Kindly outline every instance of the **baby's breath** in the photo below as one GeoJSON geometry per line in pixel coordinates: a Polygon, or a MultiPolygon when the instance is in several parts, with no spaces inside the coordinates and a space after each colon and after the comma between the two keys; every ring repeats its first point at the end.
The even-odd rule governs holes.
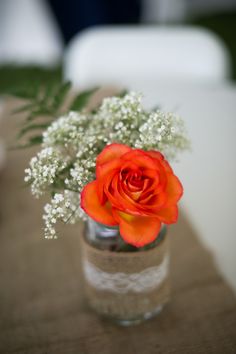
{"type": "Polygon", "coordinates": [[[25,182],[30,183],[31,187],[32,194],[38,197],[43,194],[45,191],[49,190],[56,180],[58,174],[66,168],[67,164],[68,157],[62,158],[61,152],[53,147],[46,147],[40,151],[37,155],[31,159],[29,166],[25,171],[25,179],[24,177],[25,182]]]}
{"type": "Polygon", "coordinates": [[[89,119],[86,115],[75,112],[70,112],[66,115],[61,117],[52,123],[49,127],[43,134],[43,146],[60,146],[66,149],[70,152],[77,151],[84,136],[89,123],[89,119]]]}
{"type": "Polygon", "coordinates": [[[186,137],[185,127],[181,118],[171,113],[165,113],[158,110],[149,114],[146,121],[139,127],[139,137],[133,146],[146,150],[152,150],[152,149],[161,151],[167,159],[174,159],[180,151],[185,149],[190,145],[186,137]]]}
{"type": "Polygon", "coordinates": [[[72,224],[76,223],[79,219],[86,220],[87,218],[85,213],[80,207],[80,194],[72,192],[66,189],[63,193],[56,193],[52,199],[51,202],[45,205],[43,218],[45,223],[44,234],[45,234],[45,238],[49,239],[53,238],[57,238],[56,223],[59,221],[72,224]]]}
{"type": "Polygon", "coordinates": [[[74,223],[87,217],[80,207],[80,193],[85,185],[95,179],[96,158],[106,145],[114,142],[125,144],[131,147],[146,150],[160,150],[167,159],[175,158],[178,153],[188,147],[189,143],[187,139],[183,122],[180,118],[171,113],[164,113],[160,111],[145,111],[141,103],[142,95],[131,92],[122,97],[109,97],[104,99],[96,113],[86,113],[70,112],[54,121],[43,134],[43,140],[42,149],[36,156],[31,159],[29,166],[25,171],[25,181],[31,184],[32,193],[37,197],[48,191],[54,192],[50,203],[46,204],[44,216],[46,238],[57,238],[55,226],[58,221],[74,223]]]}

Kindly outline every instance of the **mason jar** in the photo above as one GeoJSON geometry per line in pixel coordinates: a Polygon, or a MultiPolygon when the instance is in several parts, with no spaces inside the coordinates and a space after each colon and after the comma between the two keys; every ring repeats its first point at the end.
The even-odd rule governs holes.
{"type": "Polygon", "coordinates": [[[162,227],[155,241],[145,247],[137,248],[131,245],[125,243],[119,233],[119,227],[109,227],[89,219],[85,226],[84,234],[82,240],[82,261],[85,283],[85,288],[87,300],[91,308],[99,314],[108,318],[122,325],[127,325],[136,324],[157,315],[162,309],[169,299],[169,246],[166,225],[162,227]]]}

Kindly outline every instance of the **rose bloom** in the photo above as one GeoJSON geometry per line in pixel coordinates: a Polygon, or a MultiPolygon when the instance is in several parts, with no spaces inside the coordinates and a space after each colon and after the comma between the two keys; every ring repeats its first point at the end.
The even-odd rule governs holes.
{"type": "Polygon", "coordinates": [[[174,174],[172,169],[161,153],[157,151],[145,151],[138,149],[133,149],[126,145],[113,143],[107,146],[104,149],[98,156],[96,162],[96,180],[88,184],[83,188],[81,196],[81,206],[88,215],[97,222],[110,226],[114,226],[119,225],[120,235],[126,242],[137,247],[141,247],[154,241],[157,237],[161,227],[161,223],[169,224],[176,223],[178,216],[178,210],[177,203],[183,193],[183,188],[179,180],[174,174]]]}

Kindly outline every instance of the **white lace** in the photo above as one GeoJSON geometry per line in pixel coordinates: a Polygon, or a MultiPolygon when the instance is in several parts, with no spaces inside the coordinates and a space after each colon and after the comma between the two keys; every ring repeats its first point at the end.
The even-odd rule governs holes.
{"type": "Polygon", "coordinates": [[[158,287],[164,280],[167,276],[168,273],[169,257],[167,254],[163,260],[161,264],[157,266],[147,268],[141,272],[137,273],[131,273],[131,274],[119,272],[120,273],[109,273],[102,270],[98,268],[87,260],[84,260],[83,264],[85,276],[89,284],[99,290],[106,290],[118,293],[136,292],[137,293],[150,291],[158,287]]]}

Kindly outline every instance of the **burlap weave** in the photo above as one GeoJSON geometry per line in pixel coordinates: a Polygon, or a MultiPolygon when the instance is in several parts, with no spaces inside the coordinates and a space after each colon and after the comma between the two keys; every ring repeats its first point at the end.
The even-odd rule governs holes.
{"type": "MultiPolygon", "coordinates": [[[[169,295],[169,278],[168,273],[165,279],[153,289],[147,291],[135,292],[131,290],[125,293],[114,292],[109,289],[100,289],[92,284],[85,278],[86,292],[89,304],[94,309],[99,313],[105,315],[115,318],[124,320],[140,318],[145,315],[153,312],[161,307],[168,301],[169,295]]],[[[83,263],[88,262],[103,272],[113,275],[118,273],[131,274],[142,272],[151,268],[160,266],[169,253],[169,243],[167,234],[157,247],[145,251],[137,252],[113,252],[106,250],[100,250],[90,245],[85,238],[81,238],[83,263]]]]}

